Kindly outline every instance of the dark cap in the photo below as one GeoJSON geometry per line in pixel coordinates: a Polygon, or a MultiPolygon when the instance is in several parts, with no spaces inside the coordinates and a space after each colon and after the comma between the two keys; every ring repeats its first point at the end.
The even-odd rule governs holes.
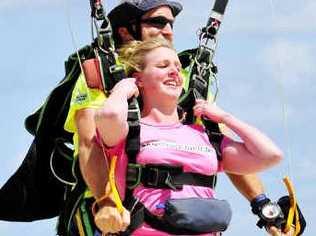
{"type": "Polygon", "coordinates": [[[112,27],[116,28],[114,27],[124,26],[128,23],[134,20],[139,18],[147,12],[157,7],[163,6],[167,6],[171,9],[173,16],[175,16],[179,14],[179,13],[182,9],[182,5],[178,2],[174,1],[162,0],[126,0],[124,1],[123,1],[111,11],[108,15],[108,17],[111,23],[112,27]]]}

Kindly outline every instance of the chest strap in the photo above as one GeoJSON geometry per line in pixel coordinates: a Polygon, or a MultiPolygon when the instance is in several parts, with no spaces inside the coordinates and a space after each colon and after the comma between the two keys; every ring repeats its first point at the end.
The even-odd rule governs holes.
{"type": "Polygon", "coordinates": [[[133,189],[141,183],[146,187],[153,188],[167,188],[175,190],[181,190],[183,187],[183,185],[190,185],[207,187],[211,188],[215,188],[216,182],[216,175],[211,175],[211,176],[195,173],[187,172],[183,172],[183,168],[180,166],[173,166],[157,164],[146,164],[148,165],[132,164],[128,164],[127,177],[127,185],[129,189],[133,189]]]}

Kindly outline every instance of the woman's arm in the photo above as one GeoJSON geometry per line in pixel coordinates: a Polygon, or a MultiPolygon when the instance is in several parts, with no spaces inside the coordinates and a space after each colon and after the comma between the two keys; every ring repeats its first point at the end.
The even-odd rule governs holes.
{"type": "Polygon", "coordinates": [[[261,171],[278,163],[282,158],[282,153],[278,147],[265,135],[257,129],[242,121],[230,114],[222,110],[215,105],[202,100],[198,100],[194,108],[195,116],[204,116],[214,121],[215,122],[222,123],[229,128],[239,136],[243,142],[231,141],[227,142],[222,151],[224,171],[239,174],[247,174],[261,171]]]}
{"type": "Polygon", "coordinates": [[[102,108],[98,109],[95,115],[96,126],[104,143],[109,147],[117,145],[121,141],[127,136],[128,132],[127,113],[128,115],[128,105],[127,100],[133,96],[138,96],[138,90],[134,78],[128,78],[121,81],[114,86],[112,92],[108,98],[105,102],[102,108]]]}

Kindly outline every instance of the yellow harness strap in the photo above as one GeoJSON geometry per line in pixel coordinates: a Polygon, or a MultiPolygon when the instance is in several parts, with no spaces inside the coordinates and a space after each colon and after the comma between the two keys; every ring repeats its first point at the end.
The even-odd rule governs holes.
{"type": "Polygon", "coordinates": [[[78,208],[75,215],[76,224],[78,229],[79,235],[80,236],[85,236],[83,225],[80,213],[80,209],[78,208]]]}
{"type": "Polygon", "coordinates": [[[123,211],[123,205],[118,191],[116,187],[115,178],[115,170],[118,156],[113,156],[111,159],[109,175],[109,181],[113,195],[113,200],[117,207],[119,212],[122,213],[123,211]]]}
{"type": "Polygon", "coordinates": [[[285,184],[289,194],[290,202],[290,207],[286,224],[285,231],[286,233],[290,231],[291,227],[294,226],[295,227],[295,231],[294,236],[297,236],[301,229],[301,228],[298,211],[297,206],[297,201],[293,184],[287,175],[283,180],[285,184]],[[295,224],[293,225],[293,220],[295,216],[295,224]]]}
{"type": "Polygon", "coordinates": [[[123,206],[120,196],[115,183],[115,169],[117,160],[117,156],[113,156],[113,157],[110,164],[109,175],[109,185],[106,185],[106,188],[104,196],[98,199],[93,203],[92,207],[92,211],[93,215],[96,215],[98,207],[97,208],[97,204],[109,198],[111,194],[111,200],[113,201],[117,208],[120,213],[122,213],[124,209],[123,206]]]}

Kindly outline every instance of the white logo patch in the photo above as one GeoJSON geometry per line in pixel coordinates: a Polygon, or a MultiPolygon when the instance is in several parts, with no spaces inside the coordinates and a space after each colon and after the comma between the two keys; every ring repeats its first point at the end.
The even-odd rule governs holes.
{"type": "Polygon", "coordinates": [[[214,151],[214,149],[212,147],[204,145],[181,144],[165,141],[158,141],[152,140],[144,143],[142,143],[141,148],[146,149],[172,149],[180,151],[195,153],[206,154],[213,153],[214,151]]]}

